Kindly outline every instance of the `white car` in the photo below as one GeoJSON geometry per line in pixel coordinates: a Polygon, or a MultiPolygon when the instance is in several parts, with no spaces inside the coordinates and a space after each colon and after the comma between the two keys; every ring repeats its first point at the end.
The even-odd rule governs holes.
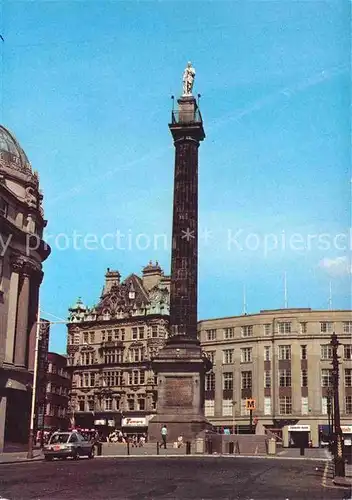
{"type": "Polygon", "coordinates": [[[54,458],[60,458],[65,459],[70,457],[74,459],[77,459],[82,456],[86,456],[90,459],[94,458],[94,443],[87,441],[77,432],[55,432],[51,437],[48,444],[44,448],[44,456],[46,461],[50,461],[54,458]]]}

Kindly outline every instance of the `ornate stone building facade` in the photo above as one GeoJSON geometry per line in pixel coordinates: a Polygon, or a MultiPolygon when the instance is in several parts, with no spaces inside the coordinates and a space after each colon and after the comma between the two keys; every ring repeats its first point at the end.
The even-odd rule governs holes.
{"type": "Polygon", "coordinates": [[[142,278],[132,273],[122,282],[119,272],[108,269],[105,276],[105,283],[99,303],[91,308],[86,307],[80,299],[69,309],[67,355],[68,366],[72,373],[72,390],[70,396],[70,403],[72,424],[90,428],[94,426],[106,435],[112,428],[122,428],[126,432],[146,431],[148,419],[156,412],[156,381],[151,368],[151,359],[156,356],[166,339],[169,319],[169,298],[170,278],[164,274],[158,263],[150,263],[143,269],[142,278]]]}
{"type": "Polygon", "coordinates": [[[71,387],[71,377],[67,367],[67,357],[53,352],[49,352],[47,356],[47,369],[45,390],[45,405],[44,428],[46,430],[55,430],[59,429],[63,430],[67,430],[69,426],[68,409],[69,394],[71,387]]]}
{"type": "Polygon", "coordinates": [[[329,403],[332,381],[332,350],[330,345],[331,333],[335,331],[341,344],[339,349],[340,363],[340,384],[339,389],[341,416],[341,423],[346,427],[351,426],[352,412],[352,330],[351,311],[327,310],[295,309],[265,310],[255,314],[205,320],[198,323],[198,331],[203,349],[213,362],[213,370],[205,376],[205,414],[214,426],[233,428],[238,432],[247,432],[249,427],[249,412],[246,406],[246,399],[255,399],[255,407],[253,414],[265,427],[278,429],[286,443],[290,437],[292,443],[299,443],[301,438],[312,440],[314,446],[318,445],[322,435],[328,433],[329,415],[329,403]]]}
{"type": "Polygon", "coordinates": [[[8,130],[0,125],[0,291],[0,450],[4,448],[4,441],[26,442],[28,436],[29,416],[34,356],[39,289],[43,277],[42,263],[49,255],[50,249],[42,240],[45,224],[42,202],[43,196],[39,188],[38,174],[33,171],[27,157],[15,138],[8,130]]]}

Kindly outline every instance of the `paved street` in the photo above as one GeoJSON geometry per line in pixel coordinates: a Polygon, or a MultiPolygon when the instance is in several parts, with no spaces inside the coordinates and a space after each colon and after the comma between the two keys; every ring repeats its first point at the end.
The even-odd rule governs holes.
{"type": "Polygon", "coordinates": [[[233,458],[197,458],[193,457],[181,458],[153,458],[103,459],[70,461],[39,462],[35,463],[4,465],[0,467],[0,497],[12,500],[44,500],[119,499],[127,500],[152,499],[211,499],[256,500],[339,500],[350,498],[347,491],[322,487],[322,479],[325,463],[312,461],[233,458]]]}

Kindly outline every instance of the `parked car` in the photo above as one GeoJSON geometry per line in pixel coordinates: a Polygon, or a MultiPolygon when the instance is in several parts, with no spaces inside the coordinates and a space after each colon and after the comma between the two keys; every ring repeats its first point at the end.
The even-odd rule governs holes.
{"type": "Polygon", "coordinates": [[[94,444],[86,440],[77,432],[55,432],[51,437],[47,445],[44,446],[44,454],[45,460],[50,461],[54,458],[60,458],[65,459],[69,457],[76,459],[82,456],[86,456],[90,459],[94,458],[94,444]]]}

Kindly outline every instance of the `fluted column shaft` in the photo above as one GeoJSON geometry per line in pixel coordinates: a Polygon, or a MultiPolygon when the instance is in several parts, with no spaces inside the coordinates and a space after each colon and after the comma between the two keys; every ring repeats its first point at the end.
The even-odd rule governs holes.
{"type": "Polygon", "coordinates": [[[22,283],[20,290],[19,297],[17,315],[16,335],[15,350],[15,365],[22,367],[26,367],[26,349],[27,345],[28,323],[29,300],[30,296],[30,278],[28,273],[24,272],[21,277],[22,283]]]}

